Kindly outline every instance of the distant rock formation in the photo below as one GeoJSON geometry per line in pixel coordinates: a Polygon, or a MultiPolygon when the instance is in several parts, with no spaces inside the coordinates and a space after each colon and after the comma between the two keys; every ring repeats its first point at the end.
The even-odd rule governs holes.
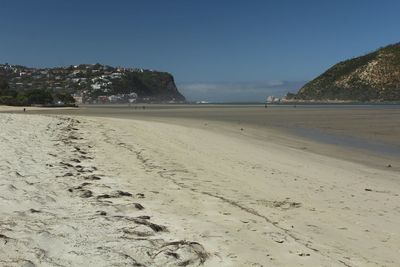
{"type": "Polygon", "coordinates": [[[297,94],[290,97],[301,100],[317,100],[321,101],[330,100],[372,101],[400,101],[400,42],[377,50],[369,54],[338,63],[319,76],[302,87],[297,94]]]}
{"type": "Polygon", "coordinates": [[[173,76],[167,72],[163,72],[134,68],[113,67],[99,64],[84,64],[73,66],[49,68],[33,68],[17,65],[11,65],[7,64],[0,64],[0,80],[6,80],[8,84],[8,89],[12,92],[17,92],[43,90],[52,94],[64,93],[73,95],[81,99],[85,102],[97,102],[100,96],[103,99],[113,99],[126,100],[125,96],[135,94],[139,102],[180,102],[185,101],[184,97],[178,90],[175,84],[173,76]]]}

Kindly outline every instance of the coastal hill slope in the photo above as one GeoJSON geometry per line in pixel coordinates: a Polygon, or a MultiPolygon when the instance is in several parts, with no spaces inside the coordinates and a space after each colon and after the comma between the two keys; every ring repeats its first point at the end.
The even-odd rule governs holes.
{"type": "Polygon", "coordinates": [[[134,68],[112,67],[107,65],[97,64],[84,64],[64,67],[44,68],[33,68],[17,65],[11,65],[7,64],[0,64],[0,79],[7,81],[9,89],[14,92],[18,92],[42,90],[53,93],[68,93],[83,99],[84,102],[97,102],[101,99],[121,100],[125,100],[133,93],[137,96],[138,100],[146,102],[153,102],[168,101],[181,102],[185,100],[184,96],[179,92],[175,84],[173,76],[169,73],[143,69],[134,68]]]}
{"type": "Polygon", "coordinates": [[[319,76],[302,87],[294,98],[304,100],[341,100],[364,101],[396,101],[400,100],[400,43],[396,43],[379,49],[371,53],[338,63],[319,76]]]}

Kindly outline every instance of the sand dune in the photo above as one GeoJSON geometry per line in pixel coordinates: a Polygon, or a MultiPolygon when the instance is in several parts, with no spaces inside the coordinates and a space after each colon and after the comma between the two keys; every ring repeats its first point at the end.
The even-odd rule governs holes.
{"type": "Polygon", "coordinates": [[[307,150],[293,148],[282,143],[252,139],[243,131],[233,128],[217,131],[153,122],[104,118],[77,118],[0,114],[1,165],[0,264],[9,266],[199,266],[397,266],[400,260],[399,248],[400,240],[398,223],[400,218],[399,193],[399,173],[390,169],[383,170],[312,153],[307,150]]]}

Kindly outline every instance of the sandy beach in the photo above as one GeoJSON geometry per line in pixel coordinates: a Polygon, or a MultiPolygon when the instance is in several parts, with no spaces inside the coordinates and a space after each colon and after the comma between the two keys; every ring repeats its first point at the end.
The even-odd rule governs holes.
{"type": "Polygon", "coordinates": [[[0,47],[0,267],[376,267],[400,267],[400,42],[398,36],[400,1],[250,1],[39,1],[4,1],[1,6],[3,40],[0,47]]]}
{"type": "MultiPolygon", "coordinates": [[[[395,155],[379,156],[358,151],[354,152],[330,144],[324,145],[296,137],[282,130],[253,127],[249,124],[225,123],[187,119],[178,119],[168,124],[164,119],[122,118],[81,116],[77,110],[57,111],[63,115],[0,114],[0,150],[1,203],[0,230],[0,264],[4,266],[282,266],[397,266],[400,262],[400,207],[399,203],[400,177],[395,155]],[[352,160],[338,156],[345,151],[359,158],[352,160]]],[[[398,142],[389,135],[384,142],[398,142]]]]}
{"type": "MultiPolygon", "coordinates": [[[[257,140],[283,144],[294,148],[306,150],[314,153],[359,163],[381,169],[385,169],[389,163],[395,169],[400,171],[400,167],[393,163],[400,161],[400,123],[400,105],[299,105],[295,108],[290,105],[280,105],[270,106],[266,109],[261,105],[155,105],[138,104],[133,106],[123,105],[85,105],[79,108],[53,109],[28,108],[29,113],[93,117],[101,117],[160,122],[207,130],[231,135],[240,134],[257,140]]],[[[22,113],[21,108],[14,109],[14,113],[22,113]]]]}

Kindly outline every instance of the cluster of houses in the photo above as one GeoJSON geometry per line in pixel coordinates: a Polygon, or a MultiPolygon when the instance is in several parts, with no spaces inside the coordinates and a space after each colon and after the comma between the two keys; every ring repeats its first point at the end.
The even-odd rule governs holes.
{"type": "Polygon", "coordinates": [[[275,103],[280,103],[282,99],[281,98],[272,96],[268,96],[266,100],[266,103],[270,104],[275,103]]]}
{"type": "Polygon", "coordinates": [[[138,97],[136,93],[132,93],[128,94],[120,94],[108,96],[98,96],[97,101],[97,103],[105,104],[106,103],[134,103],[136,102],[138,97]]]}
{"type": "Polygon", "coordinates": [[[93,90],[103,90],[104,92],[108,92],[112,84],[112,80],[117,79],[121,79],[123,74],[119,72],[112,72],[110,73],[106,73],[98,77],[92,78],[91,81],[91,85],[90,85],[93,90]]]}
{"type": "MultiPolygon", "coordinates": [[[[125,68],[119,67],[115,68],[110,66],[97,64],[84,64],[66,67],[48,68],[30,68],[18,65],[11,65],[7,64],[0,64],[0,75],[7,77],[11,88],[18,90],[41,89],[46,89],[55,92],[61,91],[66,92],[70,92],[78,104],[87,102],[96,103],[116,103],[127,102],[134,103],[137,99],[137,93],[110,95],[113,82],[118,79],[122,79],[126,72],[143,72],[146,70],[134,68],[125,68]],[[91,94],[95,91],[94,98],[91,94]]],[[[130,91],[135,91],[132,87],[130,91]]]]}
{"type": "Polygon", "coordinates": [[[292,102],[294,94],[290,93],[287,93],[287,94],[280,98],[281,97],[277,97],[270,95],[272,96],[268,96],[266,100],[266,104],[274,104],[285,103],[292,102]]]}
{"type": "Polygon", "coordinates": [[[81,93],[76,93],[72,95],[75,100],[76,104],[80,104],[87,103],[96,104],[117,103],[133,103],[137,102],[139,96],[135,93],[124,94],[106,95],[101,95],[94,99],[90,99],[86,97],[85,96],[85,92],[79,92],[81,93]]]}

